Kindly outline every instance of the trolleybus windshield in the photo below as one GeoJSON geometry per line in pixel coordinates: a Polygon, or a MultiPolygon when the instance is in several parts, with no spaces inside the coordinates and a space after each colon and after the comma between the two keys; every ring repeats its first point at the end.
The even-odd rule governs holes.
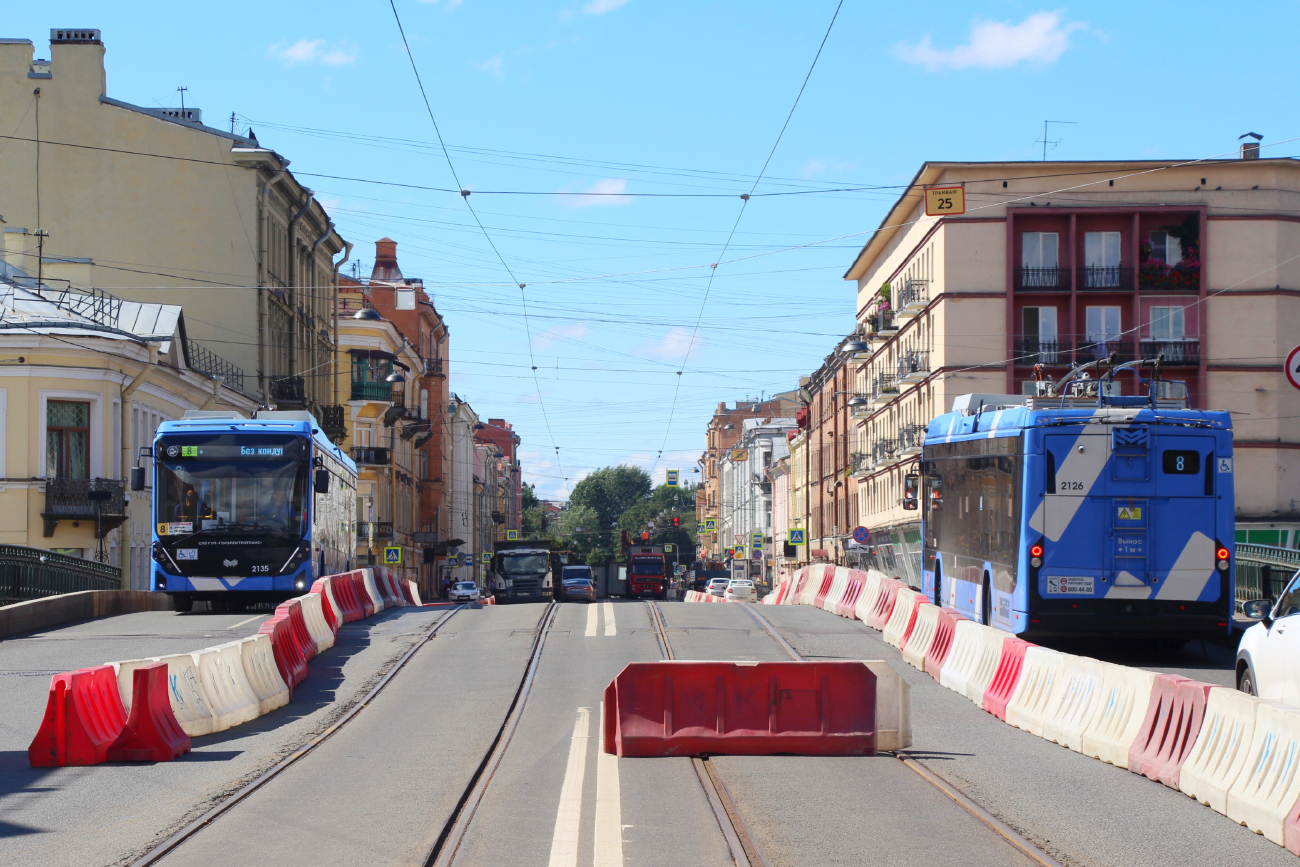
{"type": "Polygon", "coordinates": [[[192,445],[190,437],[161,442],[156,453],[159,457],[155,523],[160,539],[196,534],[265,533],[302,537],[305,525],[308,483],[307,443],[299,437],[244,437],[220,435],[203,439],[202,445],[192,445]]]}

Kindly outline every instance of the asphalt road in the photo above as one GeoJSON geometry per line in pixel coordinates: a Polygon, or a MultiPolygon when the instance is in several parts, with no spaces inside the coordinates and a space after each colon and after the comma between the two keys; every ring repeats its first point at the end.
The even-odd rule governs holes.
{"type": "MultiPolygon", "coordinates": [[[[332,738],[166,856],[162,864],[419,865],[452,811],[502,721],[520,681],[544,605],[512,605],[446,612],[403,609],[343,628],[338,646],[312,662],[312,673],[288,707],[224,734],[195,740],[195,752],[173,763],[36,770],[27,767],[26,747],[41,717],[49,671],[200,647],[254,632],[264,616],[153,613],[115,617],[0,644],[0,865],[123,865],[323,729],[359,698],[437,619],[451,617],[378,696],[332,738]]],[[[457,853],[455,865],[633,866],[730,864],[720,828],[689,759],[618,759],[602,754],[599,742],[602,690],[627,662],[661,657],[645,602],[616,601],[558,607],[518,726],[457,853]]],[[[914,754],[993,814],[1068,865],[1294,864],[1294,857],[1179,793],[1007,726],[909,666],[864,625],[807,607],[760,607],[785,639],[809,659],[886,659],[912,685],[914,754]]],[[[770,867],[805,865],[1026,865],[1027,858],[894,758],[718,757],[712,761],[770,867]]],[[[785,660],[784,650],[738,605],[659,604],[677,659],[785,660]]],[[[1212,681],[1228,673],[1223,659],[1192,646],[1161,661],[1212,681]]]]}

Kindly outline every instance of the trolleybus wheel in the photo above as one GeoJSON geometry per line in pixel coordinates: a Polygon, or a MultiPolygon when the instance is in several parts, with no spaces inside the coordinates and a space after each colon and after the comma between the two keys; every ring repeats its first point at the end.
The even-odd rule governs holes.
{"type": "Polygon", "coordinates": [[[185,594],[173,594],[171,597],[172,608],[174,612],[181,613],[191,612],[194,602],[193,598],[185,594]]]}

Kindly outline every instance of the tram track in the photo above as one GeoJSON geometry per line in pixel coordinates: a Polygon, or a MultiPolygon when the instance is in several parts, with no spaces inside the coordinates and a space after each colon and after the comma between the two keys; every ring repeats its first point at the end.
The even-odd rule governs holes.
{"type": "MultiPolygon", "coordinates": [[[[913,756],[904,750],[886,754],[892,755],[929,784],[938,790],[1014,848],[1041,867],[1065,867],[1061,863],[991,813],[984,809],[952,783],[922,764],[913,756]]],[[[783,649],[794,661],[804,661],[803,657],[784,639],[768,620],[747,604],[740,605],[783,649]]]]}
{"type": "Polygon", "coordinates": [[[433,639],[452,618],[467,606],[462,605],[450,610],[427,630],[423,636],[412,645],[371,689],[368,693],[325,730],[249,782],[223,798],[211,808],[151,849],[143,856],[132,863],[132,867],[149,867],[160,862],[190,839],[286,770],[311,753],[337,733],[366,708],[421,649],[433,639]]]}

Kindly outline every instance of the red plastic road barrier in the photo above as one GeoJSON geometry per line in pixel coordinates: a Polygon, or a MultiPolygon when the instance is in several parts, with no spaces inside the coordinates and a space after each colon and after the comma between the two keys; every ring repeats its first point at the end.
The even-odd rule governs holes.
{"type": "Polygon", "coordinates": [[[1199,734],[1203,720],[1209,691],[1213,686],[1176,675],[1159,674],[1154,679],[1151,696],[1141,731],[1129,750],[1129,769],[1175,789],[1179,788],[1181,767],[1199,734]]]}
{"type": "Polygon", "coordinates": [[[1000,659],[992,681],[984,693],[983,708],[1005,722],[1006,716],[1006,708],[1015,690],[1021,675],[1026,649],[1032,645],[1021,639],[1007,636],[1004,640],[1000,659]]]}
{"type": "Polygon", "coordinates": [[[343,624],[356,621],[361,618],[361,611],[351,596],[350,585],[344,574],[329,576],[331,595],[341,609],[337,613],[340,620],[340,629],[343,624]]]}
{"type": "Polygon", "coordinates": [[[402,580],[394,570],[388,570],[388,583],[391,590],[392,598],[392,605],[396,607],[403,607],[407,604],[405,596],[402,592],[400,587],[402,580]]]}
{"type": "Polygon", "coordinates": [[[331,603],[330,593],[326,592],[326,588],[331,580],[330,576],[315,580],[310,592],[321,596],[322,611],[327,624],[335,635],[342,624],[341,613],[335,612],[331,603]]]}
{"type": "Polygon", "coordinates": [[[605,690],[605,751],[621,756],[648,757],[705,755],[768,755],[780,753],[816,756],[868,756],[876,754],[875,674],[861,662],[765,662],[755,663],[665,661],[629,663],[605,690]]]}
{"type": "Polygon", "coordinates": [[[271,637],[273,655],[280,674],[292,694],[293,688],[304,680],[307,674],[307,662],[301,651],[298,641],[294,635],[291,622],[288,616],[278,614],[262,624],[258,634],[267,634],[271,637]]]}
{"type": "Polygon", "coordinates": [[[392,571],[386,567],[376,567],[377,586],[380,591],[381,597],[385,603],[385,607],[396,607],[400,604],[398,595],[394,583],[392,571]]]}
{"type": "Polygon", "coordinates": [[[354,597],[363,613],[363,618],[369,618],[376,613],[375,605],[365,585],[364,573],[358,569],[346,574],[351,582],[354,597]]]}
{"type": "Polygon", "coordinates": [[[399,587],[402,592],[402,595],[408,605],[414,606],[417,604],[414,597],[412,588],[409,580],[399,580],[399,587]]]}
{"type": "Polygon", "coordinates": [[[912,608],[909,619],[899,643],[899,652],[905,649],[917,622],[918,614],[923,606],[933,603],[917,598],[912,608]]]}
{"type": "Polygon", "coordinates": [[[864,573],[852,571],[846,589],[841,600],[837,605],[835,613],[840,616],[850,618],[854,616],[855,605],[865,586],[866,578],[864,573]]]}
{"type": "Polygon", "coordinates": [[[44,718],[28,751],[30,767],[78,766],[99,764],[107,760],[107,751],[117,738],[126,722],[126,717],[118,690],[115,672],[110,664],[53,675],[44,718]]]}
{"type": "Polygon", "coordinates": [[[168,664],[163,662],[137,668],[133,673],[132,709],[124,727],[107,751],[108,761],[169,761],[191,750],[191,738],[181,729],[170,704],[168,682],[168,664]]]}
{"type": "Polygon", "coordinates": [[[806,584],[810,578],[811,572],[811,567],[802,567],[796,574],[796,578],[795,585],[792,592],[796,600],[798,599],[803,592],[806,584]]]}
{"type": "Polygon", "coordinates": [[[815,595],[813,602],[813,606],[817,608],[823,608],[827,596],[834,581],[834,567],[822,570],[823,574],[820,586],[815,595]]]}
{"type": "Polygon", "coordinates": [[[934,638],[925,658],[924,665],[925,671],[938,681],[942,667],[951,648],[955,635],[956,622],[967,618],[952,609],[945,609],[940,611],[934,638]]]}
{"type": "Polygon", "coordinates": [[[865,624],[879,631],[883,629],[890,617],[897,599],[898,592],[903,585],[901,581],[894,579],[887,578],[880,581],[876,599],[865,624]]]}
{"type": "Polygon", "coordinates": [[[291,626],[293,636],[298,643],[300,652],[305,660],[309,660],[317,654],[316,646],[306,626],[300,603],[297,599],[292,599],[280,604],[275,610],[276,616],[283,616],[288,620],[291,626]]]}

